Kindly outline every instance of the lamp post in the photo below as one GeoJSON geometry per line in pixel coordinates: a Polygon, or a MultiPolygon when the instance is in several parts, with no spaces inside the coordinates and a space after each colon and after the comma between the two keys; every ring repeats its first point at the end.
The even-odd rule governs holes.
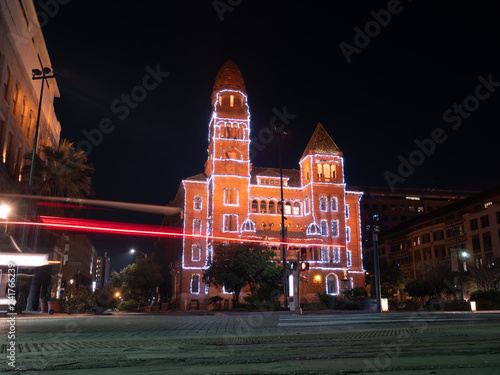
{"type": "Polygon", "coordinates": [[[283,278],[284,300],[284,308],[287,309],[288,307],[288,278],[286,266],[286,247],[285,243],[286,239],[286,230],[285,225],[284,206],[283,183],[282,153],[281,150],[281,137],[288,135],[288,131],[285,125],[276,123],[270,126],[273,133],[278,136],[279,167],[280,169],[280,186],[281,196],[280,200],[281,206],[281,246],[280,244],[282,258],[283,268],[283,278]]]}
{"type": "Polygon", "coordinates": [[[148,258],[148,254],[141,251],[138,251],[134,249],[131,249],[130,252],[131,254],[140,253],[144,256],[145,260],[146,259],[148,258]]]}
{"type": "MultiPolygon", "coordinates": [[[[55,76],[49,74],[53,71],[47,67],[43,67],[42,70],[36,69],[32,69],[32,80],[42,80],[41,87],[37,117],[35,129],[35,133],[33,142],[33,146],[31,158],[30,171],[28,183],[28,198],[26,206],[25,214],[25,218],[27,218],[30,211],[32,190],[33,188],[33,183],[35,163],[35,157],[37,149],[38,143],[39,128],[42,106],[45,81],[49,79],[55,78],[55,76]]],[[[22,242],[22,247],[23,251],[25,246],[26,240],[26,229],[23,225],[22,242]]]]}
{"type": "Polygon", "coordinates": [[[5,221],[5,233],[7,233],[7,221],[8,215],[10,211],[10,207],[4,204],[3,203],[0,207],[0,219],[4,219],[5,221]]]}

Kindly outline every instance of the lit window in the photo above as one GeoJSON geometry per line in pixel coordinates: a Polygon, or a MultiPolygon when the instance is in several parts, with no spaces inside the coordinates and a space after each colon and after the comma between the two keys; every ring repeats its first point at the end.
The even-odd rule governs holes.
{"type": "Polygon", "coordinates": [[[230,95],[230,107],[234,107],[234,95],[230,95]]]}
{"type": "Polygon", "coordinates": [[[194,261],[200,261],[201,259],[201,245],[192,245],[192,249],[191,260],[194,261]]]}
{"type": "Polygon", "coordinates": [[[224,191],[224,204],[227,205],[237,205],[238,203],[238,195],[239,191],[237,189],[233,188],[225,188],[224,191]]]}
{"type": "Polygon", "coordinates": [[[336,177],[336,166],[334,165],[332,165],[331,170],[331,178],[335,179],[336,177]]]}
{"type": "Polygon", "coordinates": [[[293,209],[293,215],[300,215],[300,204],[298,202],[294,202],[293,209]]]}
{"type": "Polygon", "coordinates": [[[290,202],[286,202],[285,205],[285,215],[290,215],[292,211],[291,207],[292,207],[290,202]]]}
{"type": "Polygon", "coordinates": [[[196,274],[191,276],[191,294],[199,294],[200,286],[200,275],[196,274]]]}
{"type": "Polygon", "coordinates": [[[324,164],[323,167],[324,176],[328,178],[330,177],[330,165],[328,164],[324,164]]]}
{"type": "Polygon", "coordinates": [[[251,211],[253,213],[257,213],[258,211],[258,206],[259,204],[257,200],[253,200],[252,202],[251,211]]]}
{"type": "Polygon", "coordinates": [[[219,103],[219,105],[222,105],[222,97],[220,96],[218,97],[219,103]]]}
{"type": "Polygon", "coordinates": [[[202,208],[202,200],[201,196],[197,195],[198,196],[195,196],[193,200],[193,204],[194,210],[201,210],[202,208]]]}
{"type": "Polygon", "coordinates": [[[235,232],[237,231],[238,223],[238,215],[236,214],[224,214],[223,217],[223,221],[224,232],[235,232]]]}
{"type": "Polygon", "coordinates": [[[318,177],[322,177],[323,176],[322,165],[323,164],[317,164],[317,175],[318,177]]]}

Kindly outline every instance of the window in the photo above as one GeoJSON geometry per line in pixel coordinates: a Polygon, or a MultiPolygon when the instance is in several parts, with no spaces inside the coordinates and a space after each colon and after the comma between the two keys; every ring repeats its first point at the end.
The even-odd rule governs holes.
{"type": "Polygon", "coordinates": [[[269,213],[271,214],[275,214],[276,212],[276,205],[274,201],[270,201],[269,204],[269,213]]]}
{"type": "Polygon", "coordinates": [[[285,215],[290,215],[292,211],[292,210],[291,206],[292,207],[290,202],[286,202],[285,205],[285,215]]]}
{"type": "Polygon", "coordinates": [[[13,111],[14,116],[18,116],[17,115],[20,99],[20,88],[17,84],[15,94],[13,100],[12,113],[13,111]]]}
{"type": "Polygon", "coordinates": [[[332,165],[331,170],[331,176],[334,180],[336,177],[336,166],[334,165],[332,165]]]}
{"type": "Polygon", "coordinates": [[[347,265],[348,267],[352,266],[352,252],[350,250],[346,250],[347,261],[347,265]]]}
{"type": "Polygon", "coordinates": [[[246,219],[242,225],[242,232],[254,232],[256,231],[256,227],[254,223],[251,220],[247,219],[247,221],[246,219]]]}
{"type": "Polygon", "coordinates": [[[326,207],[326,199],[323,195],[321,198],[320,196],[320,209],[321,211],[325,211],[327,210],[326,207]]]}
{"type": "Polygon", "coordinates": [[[200,286],[200,275],[198,274],[194,274],[196,275],[192,275],[191,280],[191,294],[199,294],[200,286]]]}
{"type": "Polygon", "coordinates": [[[396,211],[396,205],[391,205],[391,211],[396,211]]]}
{"type": "Polygon", "coordinates": [[[481,222],[481,228],[489,227],[489,216],[487,215],[483,215],[485,216],[481,216],[480,220],[481,222]]]}
{"type": "Polygon", "coordinates": [[[332,274],[327,275],[326,284],[327,294],[333,295],[338,293],[337,292],[336,277],[332,274]]]}
{"type": "Polygon", "coordinates": [[[257,200],[253,200],[252,203],[251,212],[253,213],[257,213],[258,211],[258,206],[259,204],[257,200]]]}
{"type": "Polygon", "coordinates": [[[350,242],[350,227],[346,227],[346,241],[349,242],[350,242]]]}
{"type": "Polygon", "coordinates": [[[424,212],[424,207],[422,206],[418,206],[417,211],[417,212],[422,213],[424,212]]]}
{"type": "Polygon", "coordinates": [[[293,207],[293,215],[300,215],[300,206],[299,202],[294,202],[293,207]]]}
{"type": "Polygon", "coordinates": [[[227,205],[238,205],[238,196],[239,192],[238,189],[232,188],[225,188],[224,191],[224,204],[227,205]]]}
{"type": "Polygon", "coordinates": [[[478,228],[478,223],[476,218],[470,220],[470,226],[471,230],[477,230],[478,228]]]}
{"type": "Polygon", "coordinates": [[[345,206],[345,214],[346,218],[349,218],[349,206],[347,203],[345,206]]]}
{"type": "Polygon", "coordinates": [[[192,249],[191,260],[194,261],[200,261],[201,259],[201,245],[192,245],[192,249]]]}
{"type": "Polygon", "coordinates": [[[338,263],[340,262],[340,251],[339,247],[334,247],[333,250],[333,262],[338,263]]]}
{"type": "Polygon", "coordinates": [[[326,236],[328,235],[327,226],[328,228],[327,220],[321,220],[321,234],[322,236],[326,236]]]}
{"type": "Polygon", "coordinates": [[[265,201],[261,201],[260,204],[260,213],[267,213],[267,202],[265,201]]]}
{"type": "Polygon", "coordinates": [[[490,232],[486,232],[482,234],[483,239],[483,243],[484,251],[491,251],[492,249],[492,239],[491,234],[490,232]]]}
{"type": "Polygon", "coordinates": [[[201,230],[202,224],[200,219],[194,219],[193,222],[193,235],[201,235],[201,230]]]}
{"type": "Polygon", "coordinates": [[[238,223],[238,215],[236,214],[224,214],[223,217],[223,224],[224,232],[235,232],[237,231],[238,223]]]}
{"type": "Polygon", "coordinates": [[[311,223],[308,227],[306,231],[306,235],[318,235],[320,234],[320,230],[319,226],[315,223],[311,223]]]}
{"type": "Polygon", "coordinates": [[[310,213],[310,200],[308,196],[306,196],[304,202],[304,208],[305,212],[303,213],[308,214],[310,213]]]}
{"type": "Polygon", "coordinates": [[[202,200],[201,196],[198,195],[194,197],[193,202],[193,206],[194,210],[201,210],[202,208],[202,200]]]}
{"type": "Polygon", "coordinates": [[[336,197],[332,197],[331,200],[331,211],[337,211],[337,199],[336,197]]]}
{"type": "Polygon", "coordinates": [[[415,206],[409,206],[408,208],[410,212],[414,212],[415,210],[415,206]]]}
{"type": "Polygon", "coordinates": [[[480,239],[479,235],[474,235],[471,237],[472,241],[472,247],[474,252],[476,253],[480,253],[481,248],[480,239]]]}
{"type": "Polygon", "coordinates": [[[306,167],[305,170],[305,178],[307,182],[310,178],[310,172],[309,167],[306,167]]]}
{"type": "Polygon", "coordinates": [[[230,95],[230,107],[234,107],[234,95],[230,95]]]}
{"type": "Polygon", "coordinates": [[[373,204],[372,206],[373,210],[378,210],[378,204],[373,204]]]}
{"type": "Polygon", "coordinates": [[[331,236],[334,237],[338,237],[338,220],[332,220],[331,225],[331,236]]]}
{"type": "Polygon", "coordinates": [[[328,262],[330,260],[329,257],[329,248],[327,246],[323,246],[321,250],[321,261],[326,262],[328,262]]]}
{"type": "Polygon", "coordinates": [[[323,176],[322,165],[323,164],[317,164],[317,175],[318,177],[322,177],[323,176]]]}
{"type": "Polygon", "coordinates": [[[327,178],[330,178],[330,165],[328,164],[324,164],[323,167],[324,176],[327,178]]]}

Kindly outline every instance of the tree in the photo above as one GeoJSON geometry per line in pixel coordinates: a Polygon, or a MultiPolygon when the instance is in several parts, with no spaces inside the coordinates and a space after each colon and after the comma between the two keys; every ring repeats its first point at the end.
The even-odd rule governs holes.
{"type": "Polygon", "coordinates": [[[409,296],[414,297],[418,299],[422,306],[425,302],[426,297],[430,297],[430,296],[434,295],[434,292],[430,282],[426,280],[418,279],[408,281],[405,287],[405,291],[407,292],[409,296]]]}
{"type": "Polygon", "coordinates": [[[444,259],[434,258],[427,259],[417,264],[415,268],[419,272],[423,279],[427,281],[432,290],[432,294],[435,295],[438,300],[441,300],[446,290],[449,294],[449,285],[453,282],[454,276],[448,261],[444,259]]]}
{"type": "Polygon", "coordinates": [[[224,286],[225,290],[233,292],[233,302],[238,304],[240,293],[244,287],[249,286],[250,292],[253,297],[258,292],[265,294],[271,300],[275,290],[280,289],[279,285],[282,277],[282,268],[276,260],[276,253],[272,250],[264,246],[258,245],[252,245],[241,243],[232,243],[228,244],[220,243],[214,243],[214,256],[203,276],[203,281],[219,286],[224,286]]]}
{"type": "Polygon", "coordinates": [[[491,264],[483,264],[478,261],[468,263],[468,268],[470,272],[470,277],[476,284],[479,290],[484,291],[500,291],[500,258],[495,258],[491,264]]]}
{"type": "MultiPolygon", "coordinates": [[[[93,172],[94,168],[91,164],[87,164],[87,157],[84,151],[74,149],[74,144],[66,140],[61,140],[60,144],[56,147],[46,146],[41,147],[40,154],[35,155],[34,163],[32,193],[36,195],[73,198],[83,198],[91,193],[91,177],[88,175],[93,172]]],[[[35,274],[31,282],[27,305],[27,310],[34,311],[38,309],[38,304],[41,286],[50,283],[50,272],[44,269],[51,270],[50,266],[36,269],[35,274]]],[[[22,169],[23,183],[27,185],[32,165],[27,163],[22,169]]],[[[26,160],[31,160],[32,153],[29,153],[24,156],[26,160]]],[[[59,206],[57,213],[65,213],[59,206]]],[[[54,244],[49,244],[49,248],[54,244]]]]}
{"type": "Polygon", "coordinates": [[[155,262],[154,257],[151,256],[147,258],[137,258],[135,263],[129,265],[124,268],[118,273],[114,272],[111,276],[111,283],[113,287],[119,288],[131,298],[135,300],[149,301],[152,297],[155,290],[163,281],[161,273],[161,266],[155,262]]]}

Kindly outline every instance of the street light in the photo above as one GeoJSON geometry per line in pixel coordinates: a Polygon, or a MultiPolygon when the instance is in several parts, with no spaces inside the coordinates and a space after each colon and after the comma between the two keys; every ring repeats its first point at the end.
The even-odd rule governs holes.
{"type": "Polygon", "coordinates": [[[10,211],[10,207],[4,204],[3,203],[0,207],[0,219],[4,219],[5,221],[5,233],[7,233],[7,221],[8,215],[10,211]]]}
{"type": "Polygon", "coordinates": [[[141,251],[138,251],[134,249],[131,249],[130,252],[131,254],[140,253],[144,256],[145,260],[146,259],[148,258],[148,254],[141,251]]]}

